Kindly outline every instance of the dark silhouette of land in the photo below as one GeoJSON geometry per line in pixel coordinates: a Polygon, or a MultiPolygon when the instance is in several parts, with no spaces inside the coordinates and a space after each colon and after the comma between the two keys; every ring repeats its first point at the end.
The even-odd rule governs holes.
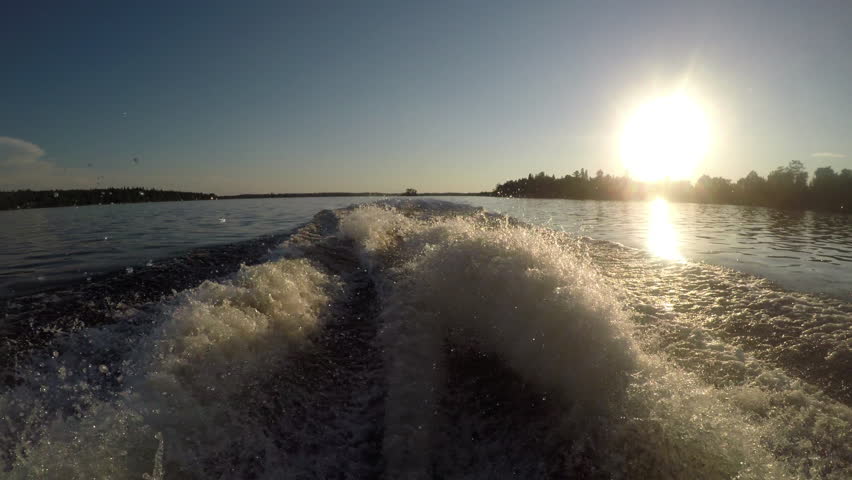
{"type": "Polygon", "coordinates": [[[263,198],[288,198],[311,197],[382,197],[405,196],[494,196],[491,192],[470,193],[450,192],[428,193],[419,193],[414,189],[408,188],[405,192],[399,193],[367,192],[328,192],[306,193],[290,193],[248,194],[222,196],[216,197],[221,200],[234,199],[263,198]]]}
{"type": "Polygon", "coordinates": [[[822,210],[848,213],[852,207],[852,169],[842,169],[838,174],[830,167],[817,168],[810,180],[808,172],[800,161],[792,161],[786,166],[775,168],[765,179],[752,170],[747,176],[736,181],[720,177],[702,176],[694,185],[688,181],[665,181],[653,183],[640,182],[626,177],[615,177],[598,170],[593,178],[583,169],[560,178],[542,173],[511,181],[496,185],[493,195],[507,197],[617,200],[643,200],[660,195],[672,201],[704,203],[765,206],[769,207],[822,210]]]}
{"type": "Polygon", "coordinates": [[[838,173],[830,167],[817,168],[811,178],[801,161],[791,161],[788,165],[776,168],[765,178],[753,171],[735,182],[729,179],[704,175],[694,184],[688,181],[639,182],[626,176],[615,177],[598,170],[592,178],[584,168],[559,178],[543,172],[497,185],[493,192],[466,193],[455,192],[419,193],[411,187],[400,193],[361,192],[275,193],[220,196],[210,193],[171,191],[133,187],[81,190],[22,190],[0,193],[0,210],[119,203],[133,203],[170,201],[313,197],[461,196],[485,196],[611,200],[645,200],[660,195],[671,201],[680,202],[765,206],[778,208],[809,209],[848,213],[852,208],[852,169],[843,169],[838,173]]]}
{"type": "Polygon", "coordinates": [[[170,201],[203,200],[217,199],[216,194],[149,189],[134,187],[124,187],[122,188],[59,190],[46,190],[36,191],[32,190],[0,191],[0,210],[32,208],[92,205],[118,203],[136,203],[170,201]]]}
{"type": "MultiPolygon", "coordinates": [[[[46,190],[36,191],[30,190],[0,191],[0,210],[109,204],[175,201],[274,198],[327,197],[377,197],[400,196],[418,196],[417,190],[410,188],[401,193],[361,192],[276,193],[262,194],[248,194],[221,196],[211,193],[172,191],[134,187],[76,190],[46,190]]],[[[429,196],[472,196],[491,195],[491,192],[471,193],[442,192],[418,194],[429,196]]]]}

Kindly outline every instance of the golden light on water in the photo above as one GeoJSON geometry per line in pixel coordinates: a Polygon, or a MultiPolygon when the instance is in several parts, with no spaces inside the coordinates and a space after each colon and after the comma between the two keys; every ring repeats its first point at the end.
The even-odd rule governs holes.
{"type": "Polygon", "coordinates": [[[710,145],[710,131],[708,119],[703,109],[697,101],[684,93],[680,93],[655,98],[640,105],[627,120],[621,133],[620,155],[625,168],[633,178],[644,181],[654,181],[666,178],[675,180],[692,178],[697,166],[707,153],[710,145]]]}
{"type": "Polygon", "coordinates": [[[682,261],[684,259],[679,250],[679,239],[669,214],[669,205],[667,201],[662,198],[658,198],[649,203],[649,220],[648,227],[647,246],[651,253],[659,257],[670,260],[682,261]]]}

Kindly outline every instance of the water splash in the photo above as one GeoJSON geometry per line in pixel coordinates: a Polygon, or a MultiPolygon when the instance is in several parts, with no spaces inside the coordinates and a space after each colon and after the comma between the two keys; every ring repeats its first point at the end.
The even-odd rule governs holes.
{"type": "Polygon", "coordinates": [[[353,472],[373,472],[382,465],[387,476],[543,477],[551,475],[616,478],[848,478],[852,468],[848,431],[852,421],[849,407],[823,393],[792,367],[807,346],[834,369],[847,361],[845,306],[813,297],[782,293],[758,279],[704,265],[659,261],[634,250],[528,226],[470,208],[442,203],[405,200],[318,214],[314,222],[300,230],[279,253],[286,258],[244,268],[230,278],[180,292],[146,312],[115,313],[115,324],[50,334],[59,338],[44,354],[22,364],[26,381],[0,396],[0,439],[11,478],[56,477],[137,478],[251,476],[262,478],[331,474],[329,449],[352,452],[353,472]],[[345,379],[341,364],[368,353],[379,358],[368,373],[345,379]],[[362,325],[378,321],[375,337],[361,337],[361,350],[349,350],[362,325]],[[373,284],[375,298],[350,298],[344,311],[330,305],[373,284]],[[773,337],[800,330],[776,347],[773,337]],[[324,270],[330,267],[350,273],[338,279],[324,270]],[[343,322],[347,328],[330,328],[323,318],[343,322]],[[376,443],[381,451],[354,449],[376,443]]]}

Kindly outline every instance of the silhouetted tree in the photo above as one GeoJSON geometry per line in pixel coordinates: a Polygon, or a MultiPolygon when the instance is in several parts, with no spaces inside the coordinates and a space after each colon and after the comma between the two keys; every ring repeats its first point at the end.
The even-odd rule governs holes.
{"type": "Polygon", "coordinates": [[[751,171],[747,176],[738,180],[736,184],[737,186],[739,199],[741,204],[754,205],[761,205],[766,204],[766,198],[767,186],[766,179],[758,175],[755,171],[751,171]]]}
{"type": "Polygon", "coordinates": [[[787,167],[778,167],[769,174],[767,178],[767,190],[772,193],[775,203],[779,206],[786,207],[790,207],[794,206],[802,200],[808,188],[808,174],[803,165],[800,161],[792,160],[787,167]]]}
{"type": "Polygon", "coordinates": [[[662,195],[673,201],[708,203],[756,205],[785,208],[807,208],[848,212],[852,203],[852,170],[844,169],[838,174],[830,166],[816,169],[812,180],[808,184],[808,172],[802,162],[794,160],[786,166],[775,168],[765,179],[754,171],[734,183],[729,179],[704,175],[693,185],[687,181],[672,182],[667,179],[653,184],[639,182],[628,177],[614,177],[598,170],[594,177],[590,177],[585,169],[576,170],[571,174],[560,178],[540,172],[517,180],[510,180],[495,187],[494,194],[498,196],[521,197],[620,200],[646,199],[654,195],[662,195]]]}
{"type": "Polygon", "coordinates": [[[216,194],[172,191],[131,187],[82,190],[46,190],[42,191],[22,190],[7,192],[0,192],[0,210],[23,208],[31,208],[120,203],[134,203],[149,202],[216,199],[216,194]]]}

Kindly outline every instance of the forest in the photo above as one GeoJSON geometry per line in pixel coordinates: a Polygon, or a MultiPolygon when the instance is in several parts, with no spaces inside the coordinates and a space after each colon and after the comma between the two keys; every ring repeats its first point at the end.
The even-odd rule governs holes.
{"type": "Polygon", "coordinates": [[[0,210],[69,206],[76,206],[117,203],[132,203],[191,200],[204,200],[217,199],[216,195],[209,193],[184,192],[132,187],[124,187],[122,188],[88,189],[68,190],[32,190],[0,191],[0,210]]]}
{"type": "Polygon", "coordinates": [[[636,181],[626,176],[614,177],[599,170],[591,177],[586,170],[582,169],[560,178],[542,172],[516,180],[510,180],[495,187],[494,195],[508,197],[619,200],[644,200],[659,195],[671,201],[684,202],[766,206],[768,207],[823,210],[848,213],[852,205],[852,170],[843,168],[838,174],[832,167],[817,168],[811,177],[802,162],[794,160],[787,165],[776,168],[764,178],[754,171],[736,181],[721,177],[701,176],[694,184],[688,181],[663,181],[652,183],[636,181]]]}

